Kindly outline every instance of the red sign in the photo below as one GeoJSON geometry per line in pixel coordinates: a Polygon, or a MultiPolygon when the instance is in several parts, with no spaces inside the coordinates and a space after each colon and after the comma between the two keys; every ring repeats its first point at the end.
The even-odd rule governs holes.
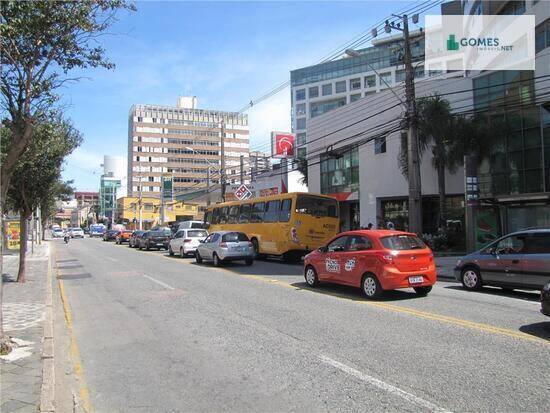
{"type": "Polygon", "coordinates": [[[252,192],[248,189],[246,185],[242,184],[235,192],[235,197],[239,200],[244,200],[249,198],[252,196],[252,192]]]}
{"type": "Polygon", "coordinates": [[[294,157],[295,147],[295,135],[288,133],[272,132],[272,151],[273,157],[280,158],[285,158],[294,157]]]}

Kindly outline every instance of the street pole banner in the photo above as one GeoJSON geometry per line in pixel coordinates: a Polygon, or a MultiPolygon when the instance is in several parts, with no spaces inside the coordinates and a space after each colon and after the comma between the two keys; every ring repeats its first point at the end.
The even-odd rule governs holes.
{"type": "Polygon", "coordinates": [[[163,175],[162,178],[162,198],[165,200],[172,200],[173,198],[173,179],[172,175],[163,175]]]}
{"type": "Polygon", "coordinates": [[[17,250],[20,248],[20,223],[16,221],[11,221],[7,223],[8,232],[7,230],[8,249],[17,250]]]}
{"type": "Polygon", "coordinates": [[[535,70],[535,15],[426,15],[425,20],[425,70],[434,72],[454,70],[462,71],[467,70],[535,70]]]}

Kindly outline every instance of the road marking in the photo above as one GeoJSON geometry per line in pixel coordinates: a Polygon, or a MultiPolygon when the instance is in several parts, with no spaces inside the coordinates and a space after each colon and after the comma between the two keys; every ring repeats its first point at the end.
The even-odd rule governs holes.
{"type": "MultiPolygon", "coordinates": [[[[78,379],[79,385],[79,394],[82,402],[82,406],[86,413],[88,413],[92,411],[89,388],[88,387],[85,378],[81,359],[75,335],[73,330],[72,315],[68,302],[67,296],[65,290],[63,280],[58,280],[58,284],[60,292],[63,308],[70,339],[69,354],[73,363],[74,371],[78,379]]],[[[59,270],[57,270],[58,276],[59,274],[59,270]]]]}
{"type": "Polygon", "coordinates": [[[406,400],[412,404],[426,409],[433,412],[444,413],[449,413],[451,412],[438,406],[428,401],[388,383],[364,373],[349,366],[339,362],[329,357],[323,355],[319,355],[320,360],[324,363],[329,365],[350,375],[363,381],[388,393],[406,400]]]}
{"type": "MultiPolygon", "coordinates": [[[[360,304],[378,308],[412,316],[419,318],[428,319],[453,325],[457,325],[472,330],[478,330],[487,333],[504,336],[550,346],[550,341],[518,331],[510,329],[493,326],[488,324],[475,322],[462,319],[414,309],[382,302],[368,301],[338,293],[328,291],[324,291],[324,294],[335,298],[348,300],[360,304]]],[[[240,274],[230,270],[231,269],[218,267],[216,268],[230,274],[244,278],[260,281],[264,283],[281,286],[297,290],[314,293],[313,289],[306,287],[299,287],[289,282],[250,274],[240,274]]]]}
{"type": "Polygon", "coordinates": [[[140,274],[144,277],[166,288],[170,290],[175,290],[175,288],[161,281],[149,276],[145,274],[140,274]]]}
{"type": "Polygon", "coordinates": [[[117,262],[118,264],[118,260],[117,260],[113,258],[108,256],[104,256],[103,258],[113,262],[117,262]]]}

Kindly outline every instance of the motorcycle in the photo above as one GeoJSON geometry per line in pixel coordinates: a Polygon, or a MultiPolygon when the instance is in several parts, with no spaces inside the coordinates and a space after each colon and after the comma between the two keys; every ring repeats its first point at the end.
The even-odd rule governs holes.
{"type": "Polygon", "coordinates": [[[68,234],[65,234],[64,237],[64,241],[67,245],[69,242],[69,238],[70,238],[68,234]]]}

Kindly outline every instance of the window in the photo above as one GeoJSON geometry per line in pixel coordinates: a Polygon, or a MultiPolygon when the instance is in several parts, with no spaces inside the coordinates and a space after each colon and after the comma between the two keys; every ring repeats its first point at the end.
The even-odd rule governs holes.
{"type": "Polygon", "coordinates": [[[550,47],[550,19],[547,19],[546,21],[540,24],[536,27],[535,42],[536,54],[546,48],[550,47]]]}
{"type": "Polygon", "coordinates": [[[347,236],[343,236],[334,240],[328,244],[327,248],[327,252],[338,252],[345,251],[348,238],[347,236]]]}
{"type": "Polygon", "coordinates": [[[267,204],[266,210],[264,214],[264,222],[277,222],[278,220],[279,208],[280,201],[279,200],[275,200],[273,201],[269,201],[267,204]]]}
{"type": "Polygon", "coordinates": [[[365,88],[369,88],[377,86],[376,85],[376,75],[369,75],[364,77],[364,84],[365,88]]]}
{"type": "Polygon", "coordinates": [[[313,86],[315,87],[310,87],[308,91],[309,95],[309,98],[314,98],[319,96],[319,87],[317,86],[313,86]]]}
{"type": "Polygon", "coordinates": [[[337,217],[337,202],[336,200],[318,197],[311,195],[299,195],[297,199],[296,206],[296,213],[305,214],[314,216],[319,217],[337,217]]]}
{"type": "Polygon", "coordinates": [[[326,194],[345,192],[353,192],[358,190],[359,186],[359,164],[358,147],[345,151],[337,160],[326,155],[321,155],[321,193],[326,194]]]}
{"type": "Polygon", "coordinates": [[[419,78],[423,78],[424,76],[424,66],[415,66],[414,71],[414,77],[415,79],[419,78]]]}
{"type": "Polygon", "coordinates": [[[355,78],[350,80],[350,90],[357,90],[361,88],[361,79],[359,78],[355,78]]]}
{"type": "Polygon", "coordinates": [[[353,102],[354,102],[360,99],[361,98],[361,94],[360,93],[358,94],[354,94],[350,96],[350,103],[353,102]]]}
{"type": "Polygon", "coordinates": [[[221,224],[226,224],[228,219],[228,208],[227,206],[221,208],[219,214],[218,223],[221,224]]]}
{"type": "Polygon", "coordinates": [[[340,98],[326,101],[310,103],[310,117],[313,118],[317,116],[321,115],[334,109],[344,106],[346,104],[346,100],[345,96],[340,98]]]}
{"type": "Polygon", "coordinates": [[[296,136],[296,145],[298,145],[298,146],[306,144],[306,133],[298,133],[296,136]]]}
{"type": "Polygon", "coordinates": [[[399,70],[396,70],[395,75],[395,79],[396,83],[404,82],[405,80],[405,70],[403,69],[399,70]]]}
{"type": "Polygon", "coordinates": [[[239,214],[239,205],[234,205],[229,207],[229,212],[228,223],[236,223],[238,222],[239,214]]]}
{"type": "Polygon", "coordinates": [[[279,215],[279,222],[287,222],[290,220],[291,210],[292,200],[290,199],[283,199],[281,203],[281,209],[279,215]]]}
{"type": "Polygon", "coordinates": [[[296,100],[298,101],[305,100],[305,89],[298,89],[300,90],[296,90],[296,100]]]}
{"type": "Polygon", "coordinates": [[[384,237],[380,239],[384,247],[384,248],[392,250],[403,250],[422,249],[427,247],[418,237],[409,235],[398,235],[394,236],[384,237]]]}
{"type": "Polygon", "coordinates": [[[296,115],[305,115],[306,113],[306,105],[305,103],[301,103],[296,105],[296,115]]]}
{"type": "Polygon", "coordinates": [[[375,154],[386,153],[386,136],[381,136],[383,137],[379,137],[375,138],[375,144],[374,146],[375,154]]]}
{"type": "Polygon", "coordinates": [[[181,238],[183,237],[185,232],[184,230],[180,230],[179,232],[178,230],[174,236],[174,238],[181,238]]]}
{"type": "Polygon", "coordinates": [[[348,249],[350,251],[358,251],[370,249],[372,248],[372,244],[370,240],[366,237],[362,236],[356,236],[358,235],[354,236],[349,236],[348,249]]]}
{"type": "Polygon", "coordinates": [[[335,92],[337,93],[341,93],[346,92],[346,81],[339,81],[335,83],[335,92]]]}
{"type": "Polygon", "coordinates": [[[220,208],[214,208],[212,212],[212,218],[211,224],[218,224],[219,222],[219,218],[220,208]]]}
{"type": "Polygon", "coordinates": [[[254,203],[252,207],[250,222],[255,223],[259,223],[263,222],[265,203],[263,202],[259,202],[261,203],[254,203]]]}
{"type": "Polygon", "coordinates": [[[144,206],[144,210],[147,211],[152,211],[153,209],[153,204],[149,203],[145,203],[144,206]]]}
{"type": "Polygon", "coordinates": [[[526,235],[517,235],[515,236],[510,236],[505,238],[498,242],[495,247],[494,252],[499,255],[510,254],[516,254],[523,253],[523,247],[524,249],[526,235]]]}
{"type": "Polygon", "coordinates": [[[207,231],[203,230],[188,230],[187,233],[187,237],[194,238],[203,238],[207,236],[208,235],[207,231]]]}
{"type": "Polygon", "coordinates": [[[550,233],[546,232],[547,233],[542,232],[540,233],[534,233],[530,236],[525,239],[526,243],[525,247],[521,253],[528,254],[550,254],[550,233]]]}
{"type": "Polygon", "coordinates": [[[519,1],[515,0],[517,1],[511,1],[497,14],[502,15],[520,15],[524,13],[525,13],[525,1],[523,0],[519,1]]]}
{"type": "Polygon", "coordinates": [[[303,118],[298,118],[296,121],[296,128],[299,129],[306,129],[306,119],[305,117],[303,118]]]}
{"type": "Polygon", "coordinates": [[[239,219],[239,223],[248,223],[250,218],[251,206],[251,204],[243,204],[242,206],[241,204],[239,219]]]}
{"type": "Polygon", "coordinates": [[[215,233],[210,237],[209,238],[209,243],[217,243],[220,238],[220,234],[219,233],[215,233]]]}
{"type": "Polygon", "coordinates": [[[249,241],[249,240],[246,234],[239,232],[232,232],[230,233],[224,234],[222,238],[222,242],[245,242],[249,241]]]}
{"type": "Polygon", "coordinates": [[[382,73],[380,74],[380,78],[379,85],[382,87],[387,87],[387,84],[391,85],[391,72],[385,72],[387,73],[382,73]]]}
{"type": "Polygon", "coordinates": [[[332,93],[332,84],[324,84],[326,85],[322,85],[322,95],[324,96],[331,95],[332,93]]]}

